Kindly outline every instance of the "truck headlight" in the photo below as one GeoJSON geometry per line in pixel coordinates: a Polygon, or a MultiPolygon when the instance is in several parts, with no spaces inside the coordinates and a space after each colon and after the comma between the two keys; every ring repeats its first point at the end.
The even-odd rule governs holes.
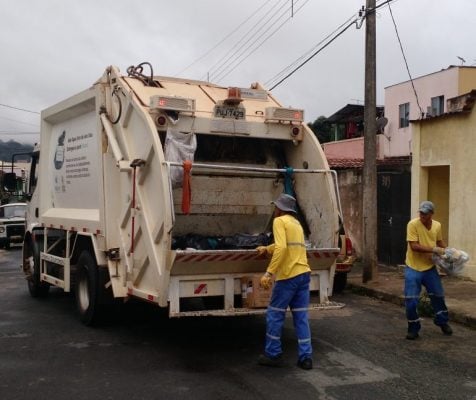
{"type": "Polygon", "coordinates": [[[4,226],[0,226],[0,233],[4,233],[5,231],[5,227],[4,226]]]}

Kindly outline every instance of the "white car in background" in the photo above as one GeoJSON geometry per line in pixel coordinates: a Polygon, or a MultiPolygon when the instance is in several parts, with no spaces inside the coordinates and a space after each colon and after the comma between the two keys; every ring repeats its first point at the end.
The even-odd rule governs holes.
{"type": "Polygon", "coordinates": [[[8,204],[0,205],[0,247],[7,249],[9,249],[12,243],[22,243],[25,231],[25,225],[26,203],[12,203],[8,204]]]}

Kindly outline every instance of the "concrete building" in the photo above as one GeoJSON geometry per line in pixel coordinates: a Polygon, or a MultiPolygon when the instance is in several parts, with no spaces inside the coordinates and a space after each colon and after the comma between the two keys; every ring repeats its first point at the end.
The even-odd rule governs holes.
{"type": "Polygon", "coordinates": [[[383,147],[379,149],[379,154],[383,154],[383,158],[405,156],[411,155],[412,143],[412,126],[408,121],[429,118],[443,114],[447,112],[447,99],[453,98],[469,92],[476,87],[476,67],[450,66],[446,69],[436,72],[401,83],[394,85],[385,88],[385,115],[388,121],[384,131],[385,140],[380,140],[379,145],[383,147]]]}
{"type": "Polygon", "coordinates": [[[476,202],[476,176],[474,172],[476,168],[476,159],[473,152],[476,148],[476,111],[474,105],[476,98],[476,89],[470,92],[445,101],[445,113],[434,117],[411,121],[412,133],[412,151],[413,155],[412,172],[411,207],[412,215],[417,215],[418,205],[420,201],[428,199],[434,202],[436,208],[434,218],[442,223],[443,237],[450,247],[461,249],[467,252],[470,256],[470,261],[461,274],[476,281],[476,242],[474,238],[476,230],[476,214],[474,206],[476,202]]]}

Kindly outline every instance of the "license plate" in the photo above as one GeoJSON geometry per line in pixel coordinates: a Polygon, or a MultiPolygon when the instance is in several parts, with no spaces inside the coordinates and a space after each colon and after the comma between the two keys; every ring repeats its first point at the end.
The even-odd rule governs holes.
{"type": "Polygon", "coordinates": [[[240,119],[245,119],[245,110],[243,107],[225,106],[221,105],[217,105],[216,107],[215,105],[215,118],[219,118],[240,119]]]}

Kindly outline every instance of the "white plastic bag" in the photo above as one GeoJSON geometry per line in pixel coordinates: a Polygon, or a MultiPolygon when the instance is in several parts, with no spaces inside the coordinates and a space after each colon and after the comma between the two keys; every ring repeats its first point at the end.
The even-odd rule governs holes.
{"type": "MultiPolygon", "coordinates": [[[[183,163],[183,161],[187,160],[194,161],[194,155],[197,145],[196,135],[192,132],[188,133],[183,133],[174,128],[168,127],[165,142],[165,157],[166,161],[183,163]]],[[[180,187],[183,179],[183,167],[171,166],[170,171],[171,180],[173,188],[180,187]]]]}
{"type": "Polygon", "coordinates": [[[463,269],[466,263],[470,259],[467,253],[461,250],[456,249],[447,247],[443,255],[433,254],[432,259],[433,263],[438,266],[442,268],[448,275],[452,275],[459,274],[463,269]]]}

